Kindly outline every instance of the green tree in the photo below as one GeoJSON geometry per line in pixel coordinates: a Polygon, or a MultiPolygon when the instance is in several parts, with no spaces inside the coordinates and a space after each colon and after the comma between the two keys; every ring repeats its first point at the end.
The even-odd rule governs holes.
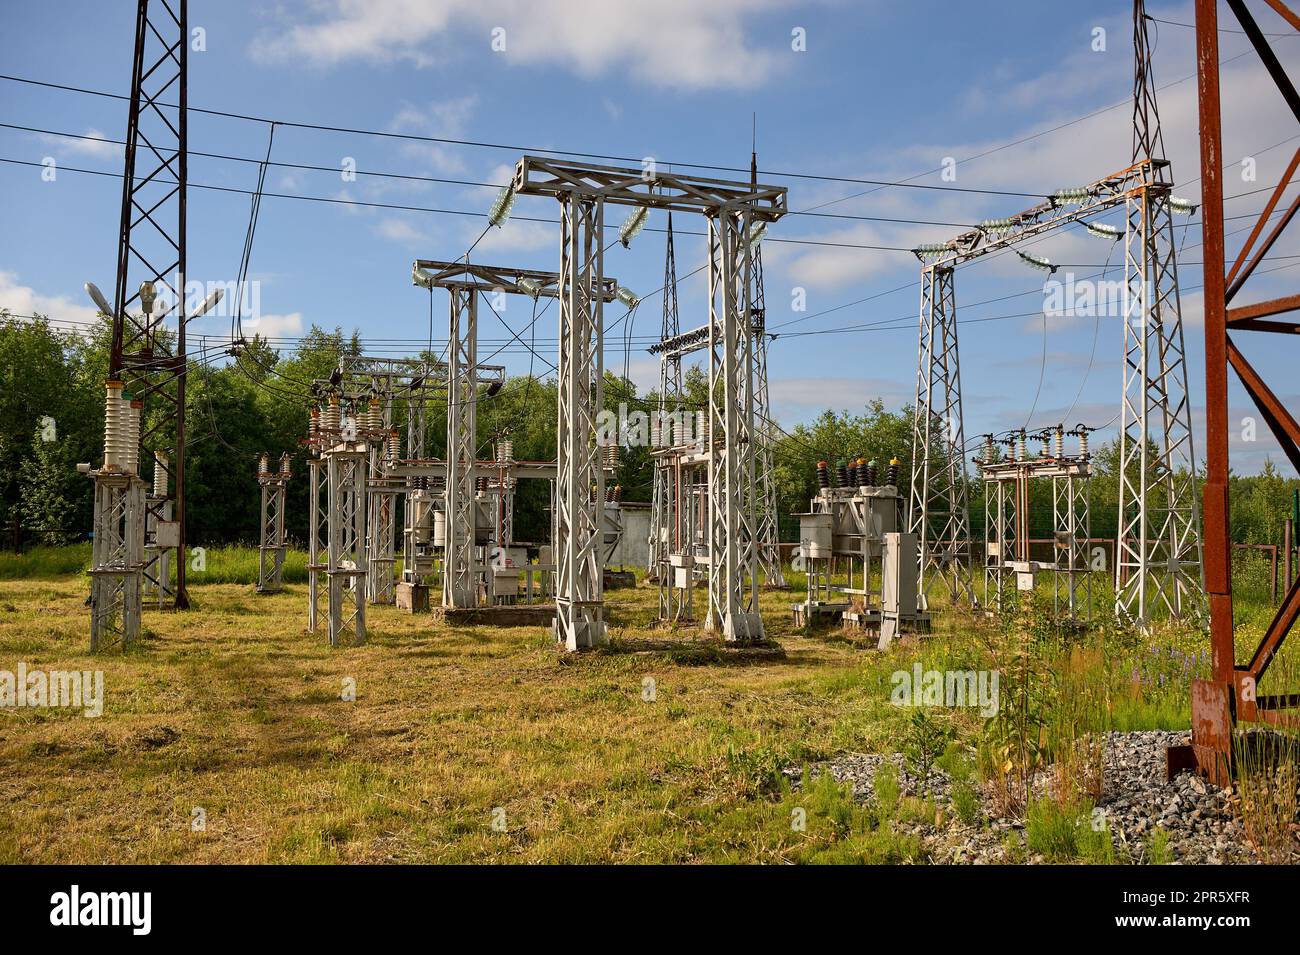
{"type": "Polygon", "coordinates": [[[18,508],[24,524],[34,532],[42,543],[54,546],[65,545],[83,536],[75,521],[78,510],[78,499],[86,496],[89,482],[78,473],[69,442],[58,438],[56,429],[48,425],[36,429],[31,445],[31,454],[20,466],[20,500],[18,508]]]}

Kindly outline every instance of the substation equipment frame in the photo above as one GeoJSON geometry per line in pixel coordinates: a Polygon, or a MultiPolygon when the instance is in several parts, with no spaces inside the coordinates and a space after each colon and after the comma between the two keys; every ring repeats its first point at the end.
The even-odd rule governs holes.
{"type": "Polygon", "coordinates": [[[885,649],[904,633],[924,633],[929,627],[929,615],[919,609],[917,587],[917,542],[914,534],[900,530],[902,498],[898,487],[899,467],[896,459],[881,473],[876,463],[857,458],[849,465],[838,461],[833,472],[825,460],[817,464],[818,491],[807,512],[800,514],[800,550],[807,576],[806,600],[794,606],[794,623],[804,627],[823,617],[838,617],[847,629],[860,629],[878,637],[878,648],[885,649]],[[843,571],[845,584],[835,583],[838,572],[843,571]]]}
{"type": "MultiPolygon", "coordinates": [[[[1195,767],[1221,785],[1231,784],[1235,768],[1236,729],[1241,723],[1290,728],[1299,725],[1300,692],[1262,692],[1260,685],[1300,614],[1300,579],[1293,581],[1248,661],[1239,664],[1235,648],[1231,565],[1228,370],[1231,366],[1294,468],[1300,471],[1300,425],[1229,335],[1233,332],[1300,333],[1300,322],[1273,320],[1275,316],[1300,310],[1300,295],[1287,295],[1243,306],[1232,303],[1300,209],[1300,196],[1292,200],[1272,227],[1268,227],[1300,166],[1300,148],[1294,154],[1225,276],[1221,265],[1226,261],[1223,182],[1224,147],[1221,120],[1218,10],[1216,0],[1196,0],[1196,20],[1205,312],[1207,461],[1204,491],[1206,589],[1208,593],[1212,674],[1210,679],[1192,681],[1192,744],[1169,749],[1168,772],[1195,767]]],[[[1300,95],[1244,0],[1226,0],[1231,11],[1296,120],[1300,123],[1300,95]]],[[[1288,26],[1300,33],[1300,16],[1279,0],[1263,0],[1288,26]]]]}
{"type": "Polygon", "coordinates": [[[128,649],[139,639],[141,623],[141,591],[145,541],[145,482],[139,477],[140,427],[141,402],[125,399],[121,381],[110,380],[106,383],[104,453],[101,467],[78,466],[95,481],[92,542],[90,652],[117,647],[128,649]]]}
{"type": "Polygon", "coordinates": [[[929,575],[941,577],[953,599],[974,604],[954,281],[956,267],[1118,207],[1125,209],[1124,371],[1119,452],[1119,531],[1115,567],[1117,617],[1146,626],[1158,608],[1175,618],[1198,616],[1203,607],[1199,510],[1194,491],[1196,469],[1172,225],[1171,182],[1155,102],[1143,0],[1135,0],[1134,156],[1131,166],[1077,189],[1066,189],[1009,218],[989,220],[945,243],[919,247],[922,291],[909,527],[920,543],[920,585],[923,601],[929,575]]]}
{"type": "MultiPolygon", "coordinates": [[[[408,445],[423,448],[425,405],[434,395],[444,373],[442,364],[422,359],[343,355],[330,378],[312,382],[313,398],[325,398],[325,408],[311,407],[307,439],[309,491],[308,534],[308,631],[328,625],[333,645],[355,638],[355,627],[326,607],[339,603],[346,620],[356,616],[351,603],[392,603],[395,598],[395,530],[397,499],[404,492],[414,493],[421,485],[393,474],[400,449],[400,435],[393,427],[394,401],[403,400],[408,414],[408,445]],[[359,596],[350,582],[331,597],[331,580],[350,576],[358,578],[363,589],[359,596]],[[359,502],[352,501],[358,477],[352,461],[358,453],[365,459],[360,470],[361,494],[359,502]],[[365,574],[357,575],[356,548],[363,553],[365,574]],[[332,467],[329,458],[346,452],[351,456],[332,467]]],[[[404,574],[416,566],[408,555],[404,574]]]]}
{"type": "MultiPolygon", "coordinates": [[[[704,412],[688,409],[683,392],[682,358],[708,346],[707,327],[682,334],[680,327],[672,213],[668,213],[661,339],[647,350],[661,359],[658,399],[651,425],[653,476],[647,578],[658,586],[660,623],[683,626],[694,622],[693,593],[708,562],[697,564],[694,556],[707,553],[707,536],[703,532],[707,510],[707,457],[702,453],[709,420],[704,412]]],[[[756,516],[756,555],[764,588],[786,587],[779,546],[779,530],[773,454],[774,423],[771,419],[767,369],[767,343],[760,235],[749,242],[753,265],[747,302],[749,334],[752,338],[753,370],[749,383],[754,403],[754,440],[744,449],[754,466],[748,490],[756,516]]],[[[757,183],[756,162],[751,167],[751,184],[757,183]]],[[[749,478],[751,470],[747,467],[741,471],[749,478]]]]}
{"type": "Polygon", "coordinates": [[[755,441],[754,351],[748,303],[752,288],[752,240],[754,227],[776,221],[786,212],[786,188],[679,175],[654,168],[623,168],[525,155],[517,165],[513,184],[515,193],[555,197],[561,204],[561,295],[555,544],[557,569],[555,635],[571,651],[607,642],[600,554],[605,494],[596,416],[603,406],[603,302],[588,291],[600,285],[604,272],[604,212],[607,204],[703,214],[708,222],[709,323],[701,332],[709,347],[709,418],[704,453],[708,476],[708,628],[719,631],[728,642],[751,642],[763,639],[763,624],[758,612],[759,581],[752,451],[755,441]]]}
{"type": "MultiPolygon", "coordinates": [[[[448,609],[469,608],[516,598],[520,555],[513,554],[513,489],[519,478],[558,478],[558,463],[515,461],[510,439],[499,438],[492,462],[478,462],[477,409],[479,399],[478,304],[481,294],[563,298],[562,273],[420,259],[413,264],[412,281],[423,288],[444,288],[449,292],[447,433],[443,504],[443,606],[448,609]]],[[[613,278],[583,274],[589,279],[580,292],[597,307],[616,299],[617,283],[613,278]]],[[[546,576],[554,572],[549,554],[543,554],[537,570],[546,576]]],[[[604,507],[598,525],[601,545],[606,543],[604,507]]],[[[596,472],[603,488],[606,460],[597,463],[596,472]]],[[[603,573],[606,553],[603,545],[598,556],[598,572],[603,573]]],[[[557,540],[552,530],[552,553],[557,540]]],[[[565,431],[562,413],[560,431],[565,431]]],[[[530,569],[528,587],[533,587],[530,569]]]]}
{"type": "Polygon", "coordinates": [[[269,453],[260,454],[257,461],[257,478],[260,490],[259,548],[257,593],[266,594],[280,593],[283,589],[283,569],[287,547],[285,524],[288,481],[291,477],[291,456],[287,452],[281,455],[278,471],[270,471],[269,453]]]}
{"type": "Polygon", "coordinates": [[[1088,441],[1089,429],[1080,426],[1068,432],[1060,425],[1029,436],[1023,429],[1001,442],[986,434],[981,453],[973,459],[984,485],[985,519],[983,571],[983,606],[1001,612],[1008,591],[1033,592],[1039,573],[1051,574],[1054,611],[1064,619],[1083,623],[1090,618],[1092,587],[1089,561],[1091,456],[1088,441]],[[1052,504],[1052,560],[1033,560],[1030,521],[1032,487],[1049,481],[1052,504]],[[1074,454],[1065,454],[1066,434],[1078,440],[1074,454]],[[1041,451],[1033,455],[1029,441],[1041,442],[1041,451]],[[1002,458],[1000,447],[1008,447],[1010,454],[1002,458]]]}
{"type": "Polygon", "coordinates": [[[349,395],[346,416],[339,390],[328,392],[324,412],[313,412],[307,447],[318,456],[309,462],[309,630],[315,631],[321,621],[321,587],[324,583],[328,635],[331,646],[360,646],[366,642],[366,593],[369,551],[367,535],[369,465],[372,446],[387,448],[389,431],[384,428],[378,401],[373,396],[349,395]]]}

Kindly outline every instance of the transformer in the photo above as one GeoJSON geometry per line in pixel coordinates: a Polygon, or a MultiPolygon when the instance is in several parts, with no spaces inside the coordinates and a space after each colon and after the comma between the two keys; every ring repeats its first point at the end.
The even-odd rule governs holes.
{"type": "MultiPolygon", "coordinates": [[[[818,490],[807,513],[799,514],[800,540],[795,566],[802,562],[807,575],[806,600],[793,606],[795,624],[805,626],[822,617],[840,620],[844,626],[875,634],[882,650],[903,633],[928,630],[928,615],[918,608],[916,535],[900,531],[901,496],[896,483],[875,484],[881,473],[875,462],[859,458],[836,463],[833,471],[825,460],[817,464],[818,490]]],[[[894,459],[886,470],[886,481],[897,481],[898,461],[894,459]]]]}

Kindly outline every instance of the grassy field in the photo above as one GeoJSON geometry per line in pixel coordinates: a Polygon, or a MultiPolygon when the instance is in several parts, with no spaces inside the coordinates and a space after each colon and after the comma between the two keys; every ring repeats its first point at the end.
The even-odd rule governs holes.
{"type": "MultiPolygon", "coordinates": [[[[368,646],[331,651],[324,635],[305,632],[305,584],[291,584],[279,596],[255,596],[250,583],[194,583],[191,612],[146,612],[143,646],[130,654],[87,655],[86,581],[46,554],[44,572],[0,575],[0,669],[103,669],[106,705],[99,719],[69,710],[0,709],[0,862],[675,862],[926,861],[921,847],[831,784],[793,792],[780,772],[846,751],[898,751],[911,731],[907,709],[890,705],[891,674],[915,663],[940,670],[997,666],[1008,672],[1004,692],[1043,678],[1038,668],[1084,673],[1101,691],[1103,723],[1121,728],[1187,726],[1186,683],[1205,641],[1194,633],[1172,631],[1149,639],[1109,628],[1066,641],[1031,615],[1002,627],[949,613],[923,644],[879,653],[835,630],[804,634],[790,623],[796,590],[764,594],[764,618],[782,653],[738,654],[701,634],[654,631],[655,593],[648,587],[610,592],[611,649],[565,656],[539,628],[448,627],[386,607],[369,607],[368,646]],[[807,809],[807,831],[791,829],[796,806],[807,809]],[[1018,649],[1031,643],[1042,650],[1027,661],[1018,649]]],[[[949,711],[937,716],[972,753],[988,735],[988,723],[972,710],[949,711]]]]}

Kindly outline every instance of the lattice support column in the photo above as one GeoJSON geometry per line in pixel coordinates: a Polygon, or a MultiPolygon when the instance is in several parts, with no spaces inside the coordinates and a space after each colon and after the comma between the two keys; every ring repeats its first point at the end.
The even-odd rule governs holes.
{"type": "Polygon", "coordinates": [[[155,454],[154,469],[154,483],[150,493],[145,494],[145,556],[142,584],[143,600],[153,602],[161,610],[174,595],[172,584],[172,557],[175,543],[169,538],[176,526],[172,520],[173,506],[169,496],[168,462],[165,451],[155,454]]]}
{"type": "Polygon", "coordinates": [[[571,192],[561,198],[562,245],[560,279],[559,381],[555,539],[556,579],[556,637],[569,651],[603,645],[608,639],[604,614],[602,548],[605,477],[596,440],[596,415],[603,406],[603,299],[592,293],[603,277],[603,235],[604,203],[601,198],[571,192]]]}
{"type": "Polygon", "coordinates": [[[344,450],[329,451],[325,456],[328,490],[327,568],[325,572],[328,588],[329,634],[331,646],[361,645],[365,643],[365,578],[367,573],[366,534],[366,484],[367,454],[363,444],[344,450]]]}
{"type": "Polygon", "coordinates": [[[114,648],[128,650],[139,640],[142,608],[142,575],[144,552],[143,527],[145,484],[133,475],[119,471],[95,471],[94,534],[90,575],[92,580],[90,649],[91,653],[114,648]]]}
{"type": "MultiPolygon", "coordinates": [[[[666,564],[673,540],[671,532],[674,472],[671,468],[670,458],[663,456],[654,459],[648,558],[648,579],[661,583],[661,619],[668,619],[663,582],[667,576],[670,590],[672,571],[666,564]]],[[[682,403],[682,380],[681,357],[674,352],[661,355],[657,415],[652,424],[652,446],[658,450],[674,443],[674,422],[681,421],[682,403]]],[[[680,332],[672,216],[669,211],[667,222],[661,341],[676,339],[680,332]]]]}
{"type": "Polygon", "coordinates": [[[1092,592],[1088,558],[1088,543],[1090,535],[1090,510],[1089,477],[1087,473],[1080,475],[1069,474],[1052,478],[1055,541],[1054,606],[1056,613],[1077,620],[1087,620],[1091,617],[1092,592]]]}
{"type": "Polygon", "coordinates": [[[370,603],[387,605],[395,602],[396,529],[395,524],[395,501],[398,490],[386,487],[372,487],[368,497],[368,526],[369,530],[368,555],[367,598],[370,603]]]}
{"type": "Polygon", "coordinates": [[[750,218],[748,210],[723,207],[709,218],[709,287],[710,291],[709,354],[709,425],[707,437],[709,484],[709,604],[706,627],[720,631],[728,642],[747,642],[764,639],[764,627],[758,611],[756,516],[753,449],[754,413],[752,336],[744,303],[752,266],[748,237],[750,218]]]}
{"type": "Polygon", "coordinates": [[[908,530],[917,536],[919,555],[918,589],[924,601],[929,578],[941,579],[954,601],[974,603],[971,575],[970,532],[954,287],[954,269],[934,264],[923,269],[917,385],[913,426],[913,453],[908,530]]]}
{"type": "Polygon", "coordinates": [[[754,396],[755,442],[753,453],[755,474],[752,492],[755,496],[757,558],[765,586],[783,589],[786,585],[779,547],[779,530],[774,455],[776,427],[771,415],[767,361],[768,339],[765,329],[765,294],[760,243],[752,241],[748,243],[752,258],[751,279],[748,290],[749,331],[752,337],[753,365],[752,387],[754,396]]]}
{"type": "Polygon", "coordinates": [[[1119,452],[1119,529],[1116,568],[1116,614],[1143,627],[1158,613],[1177,618],[1200,615],[1204,608],[1199,511],[1195,488],[1195,463],[1168,183],[1153,182],[1141,189],[1127,203],[1123,400],[1119,452]]]}
{"type": "Polygon", "coordinates": [[[288,454],[281,458],[279,472],[269,472],[265,455],[260,459],[258,477],[261,493],[259,549],[259,572],[257,592],[267,594],[280,592],[283,588],[283,569],[287,545],[285,533],[285,510],[289,470],[288,454]]]}
{"type": "Polygon", "coordinates": [[[320,628],[328,626],[327,605],[328,598],[322,600],[322,590],[327,590],[327,580],[324,574],[328,567],[328,524],[329,510],[327,478],[325,474],[326,464],[323,459],[314,457],[308,459],[309,489],[308,541],[308,617],[307,630],[314,633],[320,628]]]}
{"type": "Polygon", "coordinates": [[[445,550],[443,607],[468,608],[476,605],[478,569],[475,557],[476,506],[475,497],[476,431],[476,393],[477,291],[453,286],[450,291],[449,346],[447,417],[447,470],[444,494],[445,508],[445,550]]]}

